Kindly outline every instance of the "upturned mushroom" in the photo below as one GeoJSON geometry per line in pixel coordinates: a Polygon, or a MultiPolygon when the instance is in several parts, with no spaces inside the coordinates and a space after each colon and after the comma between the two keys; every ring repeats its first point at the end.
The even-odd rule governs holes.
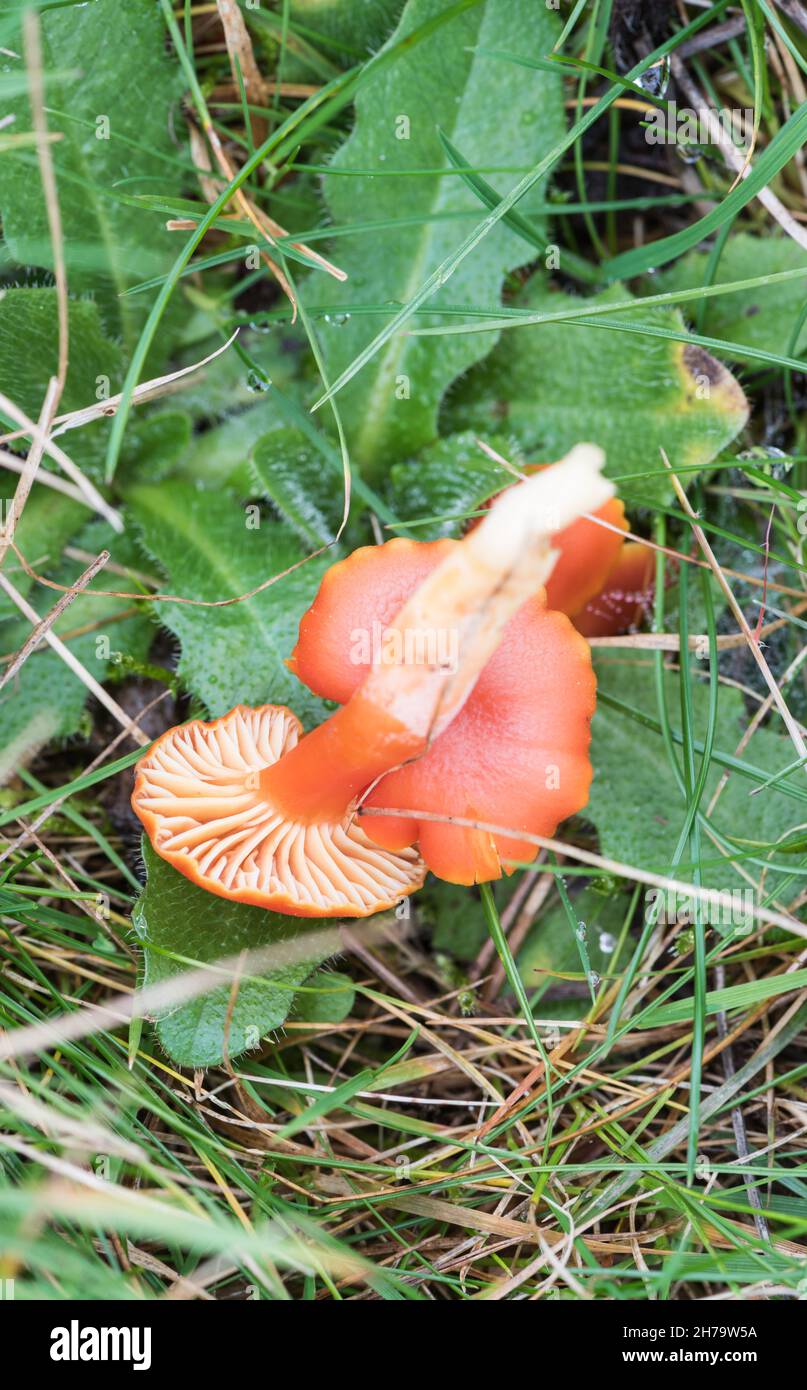
{"type": "Polygon", "coordinates": [[[428,868],[454,882],[481,881],[501,875],[503,858],[532,858],[535,847],[517,838],[418,819],[418,812],[494,821],[530,833],[548,833],[586,802],[591,775],[588,749],[596,689],[587,645],[564,615],[547,609],[543,589],[556,557],[549,539],[582,515],[605,505],[614,489],[601,475],[602,453],[591,446],[578,446],[566,459],[501,494],[479,526],[460,541],[425,543],[398,541],[359,551],[331,568],[302,624],[291,666],[313,690],[343,703],[341,708],[308,735],[285,706],[239,707],[215,722],[194,721],[166,732],[137,764],[132,803],[157,853],[199,885],[223,897],[299,916],[365,916],[397,903],[421,884],[428,868]],[[411,814],[359,818],[364,805],[379,811],[403,805],[411,814]],[[373,634],[380,633],[379,651],[372,652],[373,634]]]}

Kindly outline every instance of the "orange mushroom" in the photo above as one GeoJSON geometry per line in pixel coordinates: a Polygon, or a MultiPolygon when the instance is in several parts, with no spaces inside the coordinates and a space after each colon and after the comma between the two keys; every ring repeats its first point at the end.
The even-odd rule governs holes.
{"type": "MultiPolygon", "coordinates": [[[[547,606],[570,616],[578,630],[588,637],[618,635],[642,621],[654,591],[654,563],[651,550],[639,543],[627,541],[624,535],[630,529],[622,501],[613,497],[590,516],[581,517],[552,537],[552,545],[558,552],[558,559],[545,587],[547,606]]],[[[548,465],[529,465],[526,470],[528,476],[548,465]]]]}
{"type": "Polygon", "coordinates": [[[653,550],[638,542],[625,542],[614,566],[601,589],[574,618],[575,627],[586,637],[614,636],[638,626],[646,614],[654,594],[655,560],[653,550]]]}
{"type": "Polygon", "coordinates": [[[616,496],[591,515],[597,519],[581,518],[553,537],[553,545],[560,556],[546,584],[547,605],[573,618],[584,609],[587,603],[601,592],[621,553],[628,524],[622,502],[616,496]]]}
{"type": "Polygon", "coordinates": [[[291,665],[313,690],[343,702],[341,709],[302,739],[298,720],[285,707],[239,708],[211,724],[196,721],[165,734],[138,764],[133,803],[158,853],[212,893],[302,916],[364,916],[398,901],[419,886],[428,868],[457,883],[499,877],[502,857],[534,857],[535,849],[520,839],[400,817],[357,819],[360,804],[499,821],[524,832],[551,833],[560,820],[586,803],[591,774],[587,750],[596,689],[587,645],[563,615],[547,610],[542,588],[556,558],[549,539],[583,513],[604,505],[613,488],[601,475],[602,454],[591,446],[578,446],[563,462],[501,494],[480,525],[461,540],[425,544],[401,541],[356,553],[330,570],[302,626],[291,665]]]}
{"type": "Polygon", "coordinates": [[[265,795],[261,781],[268,770],[297,746],[303,726],[287,707],[267,705],[256,709],[240,706],[213,722],[195,720],[167,731],[137,764],[132,804],[156,852],[197,885],[225,898],[296,916],[362,916],[394,905],[422,884],[426,868],[414,849],[392,854],[372,843],[355,817],[295,819],[279,811],[265,795]]]}

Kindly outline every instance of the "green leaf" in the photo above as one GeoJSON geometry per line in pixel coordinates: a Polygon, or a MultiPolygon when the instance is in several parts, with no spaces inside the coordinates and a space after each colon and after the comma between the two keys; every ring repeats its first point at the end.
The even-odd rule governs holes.
{"type": "MultiPolygon", "coordinates": [[[[58,360],[58,312],[56,292],[52,287],[7,288],[0,298],[0,390],[32,419],[38,419],[50,377],[56,375],[58,360]]],[[[59,415],[96,404],[100,394],[115,395],[122,383],[121,348],[105,336],[97,305],[89,300],[70,299],[68,313],[69,349],[68,373],[59,406],[59,415]]],[[[63,443],[67,452],[84,471],[97,478],[102,477],[102,463],[105,453],[108,422],[101,420],[70,433],[63,443]]],[[[56,472],[59,466],[46,459],[45,466],[56,472]]],[[[0,160],[0,193],[2,189],[2,160],[0,160]]]]}
{"type": "MultiPolygon", "coordinates": [[[[439,953],[445,953],[457,961],[466,962],[474,960],[488,936],[486,919],[478,888],[457,885],[429,876],[416,898],[418,917],[431,929],[433,949],[439,953]]],[[[518,873],[498,881],[493,888],[497,909],[502,912],[520,881],[518,873]]]]}
{"type": "MultiPolygon", "coordinates": [[[[29,657],[12,685],[0,692],[0,784],[4,784],[44,746],[52,739],[73,733],[79,722],[86,698],[86,689],[66,668],[58,656],[46,649],[29,657]]],[[[10,652],[22,645],[30,631],[30,626],[5,624],[2,630],[10,652]]]]}
{"type": "MultiPolygon", "coordinates": [[[[336,224],[419,213],[424,222],[406,235],[379,232],[375,243],[359,237],[339,240],[336,258],[349,277],[344,287],[318,276],[307,284],[307,304],[333,304],[349,313],[351,303],[403,303],[456,245],[458,214],[467,213],[469,225],[479,216],[479,200],[453,168],[440,138],[441,129],[473,167],[484,167],[496,191],[506,193],[523,167],[533,165],[550,150],[563,131],[560,75],[522,71],[508,75],[505,102],[488,60],[470,51],[475,44],[518,44],[539,55],[558,37],[555,16],[525,0],[487,0],[454,18],[413,52],[399,57],[391,68],[368,78],[357,97],[355,131],[336,156],[324,183],[325,197],[336,224]],[[512,169],[514,173],[489,173],[490,167],[512,169]],[[444,177],[417,171],[450,170],[444,177]]],[[[392,338],[338,399],[354,456],[370,479],[384,474],[390,461],[415,452],[435,438],[438,405],[449,384],[490,348],[492,343],[457,337],[437,344],[403,335],[392,338]]],[[[527,262],[535,253],[515,232],[500,224],[451,279],[450,290],[435,296],[427,322],[439,322],[439,302],[497,304],[505,272],[527,262]]],[[[348,321],[338,313],[319,328],[331,380],[347,366],[379,330],[375,316],[355,316],[348,321]]],[[[398,42],[442,10],[442,0],[409,0],[391,43],[398,42]]],[[[544,196],[541,184],[519,206],[523,215],[544,196]]]]}
{"type": "MultiPolygon", "coordinates": [[[[0,692],[0,784],[50,740],[66,738],[77,731],[88,695],[85,685],[48,646],[30,655],[14,679],[0,692]]],[[[126,605],[122,600],[84,594],[77,597],[53,629],[65,641],[68,633],[92,624],[95,629],[67,641],[67,646],[96,680],[104,681],[119,649],[145,658],[152,629],[145,615],[111,622],[105,630],[104,619],[114,619],[126,605]]],[[[3,624],[3,650],[11,653],[20,648],[31,633],[31,625],[25,620],[3,624]]],[[[41,589],[35,606],[43,613],[52,605],[52,593],[41,589]]],[[[60,582],[71,582],[77,571],[76,564],[55,571],[60,582]]],[[[102,570],[95,587],[104,587],[102,570]]]]}
{"type": "Polygon", "coordinates": [[[412,528],[412,537],[423,541],[460,534],[466,525],[466,518],[474,513],[484,502],[514,481],[513,474],[484,454],[476,440],[480,437],[515,466],[519,467],[519,451],[511,439],[504,436],[478,436],[469,431],[444,437],[425,449],[413,460],[394,465],[390,472],[392,510],[401,521],[425,522],[412,528]]]}
{"type": "Polygon", "coordinates": [[[125,489],[127,481],[144,483],[155,482],[167,477],[186,454],[190,446],[192,434],[191,417],[185,410],[157,410],[150,415],[135,414],[127,431],[124,458],[120,476],[120,485],[125,489]]]}
{"type": "Polygon", "coordinates": [[[329,544],[335,537],[343,512],[343,488],[337,475],[323,468],[322,455],[293,428],[282,428],[263,435],[253,447],[250,457],[250,468],[257,493],[271,500],[280,513],[307,546],[316,547],[329,544]]]}
{"type": "Polygon", "coordinates": [[[530,932],[518,956],[517,967],[529,992],[540,991],[541,1000],[536,1012],[543,1016],[564,1018],[581,1016],[591,1004],[590,983],[582,977],[580,948],[582,944],[591,969],[599,976],[607,971],[625,912],[625,898],[621,895],[605,896],[590,887],[572,895],[572,903],[577,920],[573,931],[562,903],[550,904],[530,932]],[[580,980],[558,980],[556,975],[578,975],[580,980]],[[584,932],[584,937],[576,939],[575,932],[584,932]]]}
{"type": "Polygon", "coordinates": [[[160,1009],[157,1016],[157,1033],[164,1048],[179,1065],[194,1067],[214,1065],[222,1060],[225,1044],[231,1057],[258,1046],[261,1039],[281,1027],[295,1003],[295,991],[339,942],[332,922],[293,918],[223,899],[196,886],[158,856],[144,838],[143,850],[147,871],[147,885],[133,912],[133,925],[145,949],[144,988],[180,977],[195,963],[214,962],[277,944],[279,956],[285,943],[310,935],[311,955],[258,977],[246,975],[240,981],[227,1037],[225,1033],[232,991],[232,979],[193,1000],[160,1009]]]}
{"type": "MultiPolygon", "coordinates": [[[[807,349],[807,323],[803,326],[795,343],[791,341],[803,305],[807,276],[807,253],[792,240],[784,237],[760,237],[740,232],[730,237],[722,251],[713,283],[719,284],[773,274],[805,266],[805,285],[800,288],[799,282],[776,283],[704,300],[701,328],[705,334],[766,351],[798,356],[807,349]]],[[[705,283],[709,253],[692,252],[646,285],[649,293],[692,289],[705,283]]],[[[691,317],[694,306],[689,306],[687,313],[691,317]]],[[[724,355],[732,357],[728,346],[724,355]]]]}
{"type": "MultiPolygon", "coordinates": [[[[158,8],[138,0],[95,0],[89,4],[65,5],[45,10],[41,15],[43,63],[50,76],[47,86],[48,126],[62,137],[51,145],[58,190],[70,290],[91,289],[112,326],[129,339],[145,308],[132,299],[117,299],[128,284],[164,272],[176,254],[161,217],[123,204],[117,192],[132,193],[180,187],[182,172],[168,112],[181,93],[177,62],[169,56],[158,8]]],[[[20,263],[53,269],[48,223],[34,149],[8,150],[0,161],[0,198],[5,238],[12,255],[20,263]]],[[[9,103],[17,131],[32,128],[27,96],[9,103]]],[[[22,57],[5,60],[23,72],[22,57]]],[[[14,52],[24,52],[19,35],[14,52]]]]}
{"type": "MultiPolygon", "coordinates": [[[[61,561],[62,549],[90,517],[88,509],[82,504],[44,485],[35,486],[25,505],[23,513],[15,529],[14,542],[23,557],[37,572],[50,574],[61,561]]],[[[16,555],[11,552],[4,563],[4,571],[20,594],[27,595],[35,582],[23,569],[16,555]]],[[[0,595],[0,618],[19,618],[19,609],[3,591],[0,595]]],[[[4,472],[3,476],[8,495],[2,503],[7,516],[17,477],[10,472],[4,472]]]]}
{"type": "Polygon", "coordinates": [[[248,461],[251,451],[260,439],[278,423],[270,418],[272,410],[267,401],[248,408],[193,437],[190,446],[177,470],[179,475],[205,486],[228,486],[247,495],[253,481],[248,461]]]}
{"type": "Polygon", "coordinates": [[[354,1005],[355,991],[352,980],[346,974],[328,969],[317,970],[298,993],[295,1000],[294,1017],[296,1021],[318,1024],[342,1022],[350,1013],[354,1005]]]}
{"type": "MultiPolygon", "coordinates": [[[[599,444],[607,454],[606,472],[615,479],[630,477],[630,492],[644,501],[658,500],[670,492],[659,450],[663,446],[674,466],[705,466],[731,441],[746,421],[748,409],[744,394],[731,373],[700,347],[659,337],[631,333],[605,339],[600,330],[571,322],[549,322],[509,329],[488,360],[470,372],[451,397],[444,412],[444,425],[450,429],[488,430],[493,423],[511,430],[531,457],[551,462],[581,440],[599,444]]],[[[581,304],[581,300],[548,289],[539,273],[528,282],[517,304],[539,313],[558,313],[581,304]]],[[[623,316],[624,320],[684,332],[683,320],[677,310],[642,308],[623,316]]],[[[591,305],[622,301],[630,296],[618,285],[591,299],[591,305]]]]}
{"type": "MultiPolygon", "coordinates": [[[[287,390],[297,399],[302,392],[297,377],[305,345],[287,324],[268,332],[241,330],[239,341],[248,351],[250,360],[273,385],[266,391],[256,389],[256,378],[236,351],[228,351],[211,363],[203,374],[188,377],[181,396],[182,407],[202,429],[196,431],[176,468],[181,476],[208,486],[226,485],[247,495],[253,480],[247,459],[261,436],[289,427],[281,411],[287,390]]],[[[191,348],[182,355],[190,363],[199,359],[219,344],[203,336],[194,339],[191,348]]]]}
{"type": "MultiPolygon", "coordinates": [[[[58,362],[58,310],[56,289],[52,287],[10,287],[4,289],[0,303],[0,389],[31,417],[38,417],[49,378],[56,375],[58,362]]],[[[69,350],[68,372],[58,411],[64,413],[94,404],[98,397],[99,377],[105,377],[111,395],[121,387],[120,349],[105,336],[96,304],[88,300],[71,299],[68,306],[69,350]]]]}
{"type": "MultiPolygon", "coordinates": [[[[195,607],[191,604],[159,603],[157,617],[181,641],[180,676],[213,717],[222,715],[238,704],[286,703],[306,724],[321,722],[326,708],[284,665],[294,646],[300,619],[312,600],[329,557],[320,556],[302,565],[255,596],[222,608],[195,607]]],[[[153,486],[136,486],[127,493],[131,514],[139,527],[145,550],[165,573],[170,592],[185,598],[214,602],[247,594],[275,574],[281,574],[306,556],[290,527],[255,514],[229,493],[206,491],[176,480],[153,486]]]]}
{"type": "Polygon", "coordinates": [[[353,58],[361,60],[376,49],[389,33],[402,8],[402,0],[289,0],[289,16],[292,23],[304,27],[307,36],[315,42],[321,39],[332,40],[332,45],[322,45],[331,57],[331,46],[343,49],[353,58]]]}
{"type": "MultiPolygon", "coordinates": [[[[585,815],[599,830],[601,851],[607,857],[684,881],[692,881],[685,863],[671,872],[672,860],[686,812],[683,797],[669,764],[661,736],[600,699],[592,725],[592,761],[595,775],[585,815]]],[[[793,800],[773,787],[748,800],[755,782],[733,771],[709,821],[723,837],[738,837],[752,823],[755,840],[772,845],[794,826],[793,800]]],[[[652,669],[649,662],[635,659],[596,659],[599,690],[657,720],[659,716],[652,669]]],[[[739,692],[725,686],[720,688],[715,752],[733,754],[749,721],[739,692]]],[[[743,757],[755,767],[772,773],[791,762],[792,746],[787,737],[763,728],[755,733],[743,757]]],[[[703,886],[728,892],[748,889],[748,883],[705,834],[702,838],[703,886]]],[[[708,687],[701,681],[693,683],[694,738],[702,740],[707,723],[708,687]]],[[[677,673],[665,673],[666,700],[673,728],[678,728],[679,688],[677,673]]],[[[702,805],[705,810],[724,769],[716,761],[708,776],[702,805]]],[[[759,878],[759,869],[751,865],[752,876],[759,878]]],[[[764,859],[765,850],[755,850],[758,859],[764,859]]],[[[776,850],[773,861],[782,859],[776,850]]]]}
{"type": "Polygon", "coordinates": [[[465,962],[473,960],[487,937],[484,915],[477,891],[463,886],[454,885],[429,876],[417,897],[418,917],[432,930],[432,943],[435,951],[447,953],[457,960],[465,962]]]}

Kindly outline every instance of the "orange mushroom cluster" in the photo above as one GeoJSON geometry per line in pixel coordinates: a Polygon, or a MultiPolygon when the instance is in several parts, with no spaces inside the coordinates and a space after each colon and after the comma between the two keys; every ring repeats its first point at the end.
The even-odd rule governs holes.
{"type": "MultiPolygon", "coordinates": [[[[613,486],[601,476],[602,452],[582,445],[561,461],[500,494],[478,526],[459,541],[418,542],[400,539],[358,551],[329,569],[301,627],[290,666],[313,691],[342,706],[308,735],[285,707],[238,708],[215,722],[194,721],[165,733],[137,764],[133,804],[157,852],[194,882],[221,896],[300,916],[364,916],[399,902],[421,884],[428,869],[451,882],[471,884],[501,876],[504,861],[533,859],[537,847],[523,836],[552,835],[560,821],[585,806],[592,773],[588,753],[596,690],[588,644],[564,613],[549,607],[544,586],[561,565],[553,537],[567,535],[582,517],[612,506],[613,486]],[[513,828],[505,835],[451,823],[452,818],[513,828]]],[[[581,606],[596,592],[561,570],[560,580],[581,606]]]]}

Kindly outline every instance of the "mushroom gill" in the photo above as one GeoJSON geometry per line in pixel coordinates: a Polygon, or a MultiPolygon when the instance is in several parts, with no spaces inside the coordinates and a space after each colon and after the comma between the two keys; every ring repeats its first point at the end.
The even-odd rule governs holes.
{"type": "Polygon", "coordinates": [[[299,916],[362,916],[394,905],[422,884],[426,869],[415,849],[393,852],[375,846],[353,815],[308,824],[289,819],[274,808],[261,791],[261,774],[298,743],[303,726],[286,707],[268,705],[256,709],[240,706],[213,722],[197,720],[167,731],[138,764],[132,803],[158,853],[193,882],[223,897],[299,916]]]}

